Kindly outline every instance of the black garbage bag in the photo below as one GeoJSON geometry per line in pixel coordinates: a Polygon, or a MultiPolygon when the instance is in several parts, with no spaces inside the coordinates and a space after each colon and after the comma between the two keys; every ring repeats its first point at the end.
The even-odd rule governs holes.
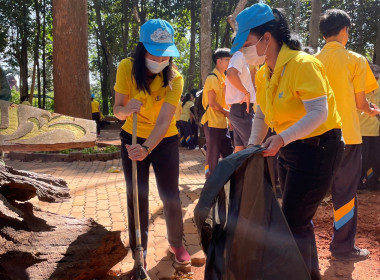
{"type": "Polygon", "coordinates": [[[194,217],[203,248],[207,256],[205,275],[205,280],[251,280],[255,279],[276,280],[280,279],[293,280],[311,279],[307,269],[273,191],[266,160],[260,154],[263,148],[256,146],[231,155],[220,162],[206,182],[195,210],[194,217]]]}

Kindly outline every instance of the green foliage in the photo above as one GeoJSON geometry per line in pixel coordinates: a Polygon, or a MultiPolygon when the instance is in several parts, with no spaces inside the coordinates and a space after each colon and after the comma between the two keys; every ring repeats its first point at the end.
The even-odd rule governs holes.
{"type": "Polygon", "coordinates": [[[96,146],[92,148],[76,149],[67,149],[59,151],[59,153],[63,154],[78,153],[88,154],[107,153],[111,153],[119,151],[120,149],[119,147],[114,145],[110,145],[110,146],[103,147],[99,148],[101,147],[96,146]]]}
{"type": "MultiPolygon", "coordinates": [[[[162,18],[168,20],[175,29],[175,40],[181,56],[173,60],[184,77],[185,90],[192,80],[196,88],[201,88],[200,75],[200,45],[199,40],[200,28],[201,0],[195,0],[196,29],[195,44],[195,60],[190,62],[191,0],[137,0],[137,7],[141,22],[137,22],[135,13],[133,9],[134,1],[118,0],[99,0],[101,8],[101,18],[106,34],[107,46],[113,57],[115,69],[120,61],[134,51],[138,38],[139,27],[144,21],[154,18],[162,18]],[[195,65],[195,72],[193,76],[189,75],[189,65],[195,65]],[[125,33],[125,21],[129,23],[125,33]],[[122,7],[126,2],[126,12],[122,7]]],[[[35,38],[37,34],[35,0],[0,0],[0,53],[1,61],[9,67],[18,68],[20,56],[21,40],[26,35],[28,46],[28,76],[32,73],[35,38]],[[27,30],[27,34],[23,34],[22,30],[27,30]]],[[[380,20],[380,9],[379,0],[327,0],[322,2],[322,11],[332,8],[344,9],[352,18],[352,27],[350,31],[350,38],[347,48],[365,55],[371,60],[374,55],[374,46],[378,37],[377,25],[380,20]]],[[[104,49],[98,37],[99,26],[97,24],[93,0],[88,0],[89,54],[89,69],[91,73],[91,92],[95,93],[97,100],[112,112],[112,105],[109,76],[110,76],[104,49]]],[[[232,30],[225,19],[236,9],[238,0],[213,0],[211,26],[212,49],[231,46],[232,30]]],[[[294,30],[298,28],[300,38],[305,46],[308,42],[310,17],[311,13],[311,0],[267,0],[263,1],[272,7],[280,7],[285,9],[290,26],[294,30]],[[299,18],[296,18],[296,7],[299,2],[299,18]]],[[[46,91],[48,96],[53,97],[53,70],[52,66],[53,40],[52,0],[39,0],[41,26],[45,21],[46,33],[44,37],[41,29],[39,49],[40,71],[42,71],[42,39],[46,40],[45,52],[46,64],[46,91]]],[[[47,98],[45,108],[53,111],[53,99],[47,98]]],[[[12,101],[19,103],[19,93],[12,91],[12,101]]],[[[260,1],[248,0],[247,7],[260,1]]],[[[36,97],[33,102],[33,107],[38,105],[36,97]]],[[[320,48],[324,40],[320,37],[320,48]]],[[[37,82],[35,90],[37,93],[37,82]]]]}

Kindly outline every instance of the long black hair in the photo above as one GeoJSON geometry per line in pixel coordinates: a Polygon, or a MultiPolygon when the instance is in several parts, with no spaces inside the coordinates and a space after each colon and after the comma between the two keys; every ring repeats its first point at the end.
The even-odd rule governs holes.
{"type": "MultiPolygon", "coordinates": [[[[132,70],[132,74],[136,82],[137,89],[141,91],[145,91],[151,94],[151,90],[149,86],[148,81],[147,68],[145,64],[145,55],[147,51],[143,44],[144,43],[139,42],[136,47],[134,55],[132,56],[134,60],[132,70]]],[[[172,56],[169,60],[169,65],[163,69],[163,78],[164,82],[163,87],[168,86],[169,82],[173,77],[174,73],[172,69],[172,56]]]]}
{"type": "Polygon", "coordinates": [[[268,22],[257,27],[251,29],[249,33],[255,34],[262,37],[266,31],[272,34],[272,35],[281,46],[284,42],[291,50],[301,50],[301,43],[296,35],[291,32],[287,21],[281,9],[272,9],[275,19],[268,22]]]}
{"type": "Polygon", "coordinates": [[[191,99],[191,95],[192,94],[188,93],[184,96],[183,100],[182,105],[183,108],[186,103],[187,102],[191,99]]]}

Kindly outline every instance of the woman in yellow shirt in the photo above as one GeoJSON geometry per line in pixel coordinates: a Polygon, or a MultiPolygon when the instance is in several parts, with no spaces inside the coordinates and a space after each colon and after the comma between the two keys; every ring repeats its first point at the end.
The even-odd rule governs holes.
{"type": "Polygon", "coordinates": [[[187,93],[184,98],[181,107],[182,105],[182,111],[180,117],[179,122],[181,133],[181,142],[182,146],[186,147],[190,150],[194,150],[195,148],[195,144],[193,139],[192,130],[192,125],[191,121],[192,115],[191,109],[194,105],[193,101],[194,99],[193,95],[189,93],[187,93]]]}
{"type": "Polygon", "coordinates": [[[121,148],[122,163],[127,186],[128,220],[129,239],[132,250],[135,251],[135,236],[131,174],[132,159],[137,161],[137,177],[139,192],[139,199],[142,245],[144,249],[144,256],[146,257],[148,235],[149,213],[149,170],[151,163],[155,173],[158,190],[163,203],[168,235],[169,249],[175,256],[177,262],[183,264],[190,263],[190,256],[182,244],[183,232],[183,224],[178,184],[179,170],[178,134],[174,114],[183,89],[183,80],[181,75],[173,68],[172,57],[180,56],[174,42],[174,31],[172,27],[167,21],[159,19],[152,19],[142,25],[140,31],[140,40],[136,48],[133,58],[128,58],[121,61],[118,67],[115,88],[115,97],[114,112],[115,116],[122,120],[126,120],[120,135],[122,143],[121,148]],[[133,115],[136,111],[137,115],[137,144],[132,146],[132,131],[133,115]]]}
{"type": "Polygon", "coordinates": [[[299,41],[292,37],[285,17],[279,10],[273,9],[264,4],[256,4],[241,12],[236,18],[238,29],[231,51],[234,52],[240,49],[249,64],[258,66],[264,64],[257,73],[255,81],[257,88],[257,107],[249,143],[255,145],[260,144],[267,149],[263,152],[263,156],[273,156],[279,151],[278,167],[280,184],[283,192],[283,198],[282,209],[310,274],[312,279],[320,279],[316,246],[312,218],[331,184],[334,172],[339,165],[343,150],[343,143],[341,139],[341,125],[340,118],[336,110],[335,100],[324,71],[322,64],[312,56],[300,51],[301,45],[299,41]],[[268,138],[263,142],[269,127],[275,130],[277,134],[268,138]]]}

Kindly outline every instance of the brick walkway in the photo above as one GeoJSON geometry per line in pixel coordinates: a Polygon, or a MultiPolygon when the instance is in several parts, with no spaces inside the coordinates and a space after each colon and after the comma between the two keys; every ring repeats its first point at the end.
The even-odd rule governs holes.
{"type": "MultiPolygon", "coordinates": [[[[122,240],[127,247],[128,245],[125,183],[120,160],[85,162],[80,161],[68,163],[62,162],[25,162],[5,160],[6,164],[17,169],[49,174],[67,181],[70,189],[71,199],[63,203],[45,203],[33,198],[32,202],[44,210],[63,215],[67,215],[79,218],[92,218],[109,230],[122,232],[122,240]],[[120,169],[120,173],[111,173],[107,172],[112,166],[120,169]]],[[[196,229],[193,219],[193,213],[205,180],[203,171],[204,157],[199,150],[188,151],[180,148],[180,186],[182,207],[184,223],[184,241],[185,245],[192,256],[192,262],[198,266],[204,265],[205,258],[200,246],[196,229]]],[[[168,251],[168,244],[166,236],[166,228],[163,213],[163,207],[157,191],[153,170],[150,170],[150,216],[148,251],[147,262],[150,276],[152,280],[163,279],[173,279],[175,273],[173,257],[168,251]]],[[[113,267],[109,274],[113,275],[122,275],[131,270],[133,266],[133,261],[129,252],[125,259],[113,267]]],[[[123,279],[123,277],[107,277],[107,279],[123,279]]]]}

